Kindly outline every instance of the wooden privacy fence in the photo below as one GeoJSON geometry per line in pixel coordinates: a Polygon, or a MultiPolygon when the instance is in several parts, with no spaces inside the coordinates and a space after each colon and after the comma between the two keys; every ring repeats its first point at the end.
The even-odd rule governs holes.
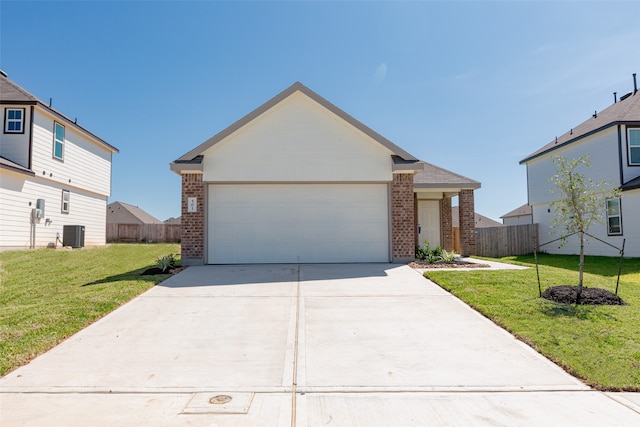
{"type": "Polygon", "coordinates": [[[181,224],[106,224],[106,238],[107,242],[153,242],[157,243],[172,242],[180,242],[181,236],[181,224]]]}
{"type": "Polygon", "coordinates": [[[526,224],[522,225],[516,225],[499,227],[481,228],[476,228],[476,256],[497,257],[521,255],[532,253],[538,237],[538,224],[526,224]]]}

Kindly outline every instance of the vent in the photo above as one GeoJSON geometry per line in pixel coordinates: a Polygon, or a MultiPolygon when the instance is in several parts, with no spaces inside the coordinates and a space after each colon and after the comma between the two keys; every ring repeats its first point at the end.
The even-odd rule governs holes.
{"type": "Polygon", "coordinates": [[[620,101],[622,101],[631,96],[632,94],[632,92],[630,92],[620,97],[620,101]]]}

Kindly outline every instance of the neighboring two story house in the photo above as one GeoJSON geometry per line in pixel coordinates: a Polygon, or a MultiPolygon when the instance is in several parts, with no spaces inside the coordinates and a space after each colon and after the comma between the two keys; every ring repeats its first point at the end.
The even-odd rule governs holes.
{"type": "MultiPolygon", "coordinates": [[[[556,172],[556,165],[552,163],[552,157],[558,155],[570,160],[588,153],[592,167],[580,171],[596,182],[603,180],[622,190],[622,197],[606,201],[605,224],[594,223],[588,231],[591,235],[620,248],[625,238],[625,257],[640,257],[640,98],[634,73],[634,90],[622,97],[604,111],[594,113],[592,117],[528,156],[519,163],[527,166],[528,204],[532,207],[533,223],[539,223],[541,244],[560,237],[557,231],[552,235],[553,211],[550,207],[549,203],[560,195],[550,193],[551,185],[549,178],[556,172]]],[[[619,256],[619,251],[589,237],[584,249],[588,255],[619,256]]],[[[545,245],[542,249],[552,253],[578,254],[579,250],[576,236],[568,240],[564,248],[556,244],[545,245]]]]}
{"type": "Polygon", "coordinates": [[[3,121],[3,128],[0,134],[0,249],[57,246],[62,245],[64,225],[84,227],[84,246],[97,246],[105,244],[105,236],[107,199],[111,190],[111,174],[112,154],[119,152],[116,148],[87,130],[8,79],[4,72],[0,72],[0,105],[3,121]]]}

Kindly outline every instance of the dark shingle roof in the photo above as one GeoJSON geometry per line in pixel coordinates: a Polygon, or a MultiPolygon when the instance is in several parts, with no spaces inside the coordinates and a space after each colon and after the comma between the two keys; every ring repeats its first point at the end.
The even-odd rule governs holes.
{"type": "Polygon", "coordinates": [[[596,114],[591,118],[580,124],[559,137],[531,154],[519,162],[521,164],[561,147],[574,142],[592,134],[617,124],[640,124],[640,93],[637,92],[624,99],[613,104],[604,110],[596,114]]]}
{"type": "Polygon", "coordinates": [[[19,102],[35,104],[39,102],[37,98],[10,80],[2,74],[0,74],[0,100],[4,102],[19,102]]]}
{"type": "Polygon", "coordinates": [[[440,187],[445,187],[471,189],[478,189],[481,185],[479,182],[455,173],[435,165],[422,161],[421,162],[424,166],[424,170],[414,175],[414,186],[419,188],[440,187]]]}
{"type": "Polygon", "coordinates": [[[640,188],[640,177],[638,177],[624,184],[620,187],[623,191],[628,190],[636,189],[640,188]]]}
{"type": "Polygon", "coordinates": [[[0,156],[0,168],[6,169],[30,175],[35,175],[35,173],[29,169],[22,166],[12,161],[0,156]]]}
{"type": "Polygon", "coordinates": [[[38,105],[56,116],[57,118],[62,120],[86,134],[105,146],[113,152],[117,153],[119,150],[113,146],[78,124],[63,114],[42,102],[42,101],[12,81],[4,74],[0,72],[0,104],[15,104],[38,105]]]}

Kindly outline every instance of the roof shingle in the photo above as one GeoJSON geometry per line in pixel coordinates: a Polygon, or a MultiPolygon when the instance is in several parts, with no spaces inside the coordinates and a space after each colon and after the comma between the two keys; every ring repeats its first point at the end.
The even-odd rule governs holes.
{"type": "Polygon", "coordinates": [[[595,114],[589,119],[560,136],[520,161],[520,165],[546,153],[581,139],[596,132],[617,124],[640,124],[640,93],[636,92],[628,97],[613,104],[604,110],[595,114]]]}

